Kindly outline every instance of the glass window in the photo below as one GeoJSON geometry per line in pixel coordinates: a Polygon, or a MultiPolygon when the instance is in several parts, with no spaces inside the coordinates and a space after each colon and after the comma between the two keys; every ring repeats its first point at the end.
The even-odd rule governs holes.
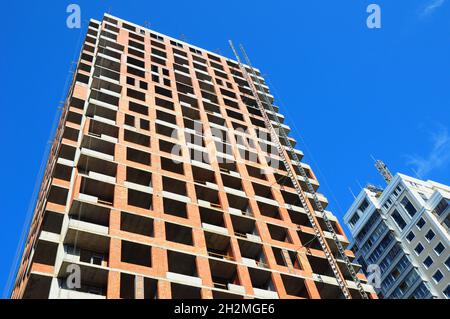
{"type": "Polygon", "coordinates": [[[439,256],[445,249],[445,247],[440,241],[437,246],[436,245],[434,249],[435,251],[439,256]]]}
{"type": "Polygon", "coordinates": [[[407,197],[404,197],[401,202],[401,203],[410,216],[413,217],[416,213],[417,211],[413,205],[407,197]]]}
{"type": "Polygon", "coordinates": [[[410,242],[415,238],[415,234],[411,231],[406,237],[409,242],[410,242]]]}
{"type": "Polygon", "coordinates": [[[444,291],[444,295],[448,298],[450,298],[450,285],[448,285],[444,291]]]}
{"type": "Polygon", "coordinates": [[[427,267],[425,268],[429,268],[433,263],[433,260],[429,255],[424,261],[423,264],[427,267]]]}
{"type": "Polygon", "coordinates": [[[425,237],[429,242],[435,237],[435,233],[430,229],[425,236],[425,237]]]}
{"type": "Polygon", "coordinates": [[[422,229],[426,222],[425,221],[423,218],[419,218],[421,219],[416,223],[418,224],[416,224],[419,229],[422,229]]]}
{"type": "Polygon", "coordinates": [[[416,249],[414,249],[417,254],[417,255],[421,255],[420,254],[424,249],[423,245],[420,243],[414,248],[416,249]]]}
{"type": "Polygon", "coordinates": [[[433,274],[433,279],[437,282],[435,283],[439,283],[442,280],[443,276],[442,272],[439,270],[438,270],[433,274]]]}
{"type": "Polygon", "coordinates": [[[392,217],[400,229],[403,230],[403,229],[406,225],[406,223],[397,210],[394,210],[393,214],[392,212],[392,217]]]}

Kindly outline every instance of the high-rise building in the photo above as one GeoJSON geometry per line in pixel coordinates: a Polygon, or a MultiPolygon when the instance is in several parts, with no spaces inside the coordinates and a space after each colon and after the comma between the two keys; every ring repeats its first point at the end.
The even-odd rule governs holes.
{"type": "Polygon", "coordinates": [[[405,298],[450,298],[450,239],[449,235],[450,219],[450,187],[431,181],[424,181],[397,173],[384,190],[373,186],[369,186],[361,191],[344,217],[344,221],[350,228],[353,238],[351,245],[358,261],[362,266],[362,270],[368,274],[374,274],[379,271],[378,284],[374,285],[380,298],[391,298],[396,299],[405,298]]]}
{"type": "Polygon", "coordinates": [[[90,21],[74,77],[56,134],[12,293],[13,298],[321,298],[363,297],[361,290],[371,298],[376,298],[375,292],[361,274],[352,273],[340,252],[339,246],[351,263],[354,253],[344,248],[350,243],[332,212],[312,210],[318,205],[312,199],[317,197],[321,206],[327,207],[327,198],[315,192],[319,185],[309,165],[291,159],[302,158],[302,152],[287,146],[295,139],[281,136],[281,145],[270,134],[270,126],[290,132],[276,106],[269,105],[262,114],[261,101],[274,101],[259,71],[227,58],[106,14],[102,21],[90,21]],[[298,172],[301,168],[307,175],[291,175],[304,190],[300,197],[287,171],[293,167],[298,172]],[[281,154],[287,154],[288,169],[281,154]],[[325,227],[328,220],[335,232],[325,227]]]}

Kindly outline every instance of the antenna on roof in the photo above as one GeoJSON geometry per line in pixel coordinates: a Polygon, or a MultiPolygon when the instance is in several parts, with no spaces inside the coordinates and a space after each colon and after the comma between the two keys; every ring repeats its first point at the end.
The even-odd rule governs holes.
{"type": "Polygon", "coordinates": [[[391,181],[392,181],[393,177],[387,166],[384,162],[380,160],[376,160],[373,156],[371,156],[372,158],[375,162],[375,166],[378,171],[382,176],[388,185],[391,181]]]}
{"type": "Polygon", "coordinates": [[[356,197],[352,190],[350,186],[348,188],[354,199],[356,199],[356,197]]]}

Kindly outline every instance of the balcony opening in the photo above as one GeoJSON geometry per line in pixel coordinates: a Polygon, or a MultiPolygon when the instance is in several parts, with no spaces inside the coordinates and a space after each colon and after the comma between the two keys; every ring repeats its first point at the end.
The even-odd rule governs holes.
{"type": "Polygon", "coordinates": [[[268,229],[270,235],[272,239],[277,241],[289,243],[292,243],[288,230],[284,227],[279,226],[271,224],[267,224],[268,229]]]}
{"type": "Polygon", "coordinates": [[[265,174],[263,173],[262,169],[252,166],[246,165],[247,171],[249,175],[249,176],[263,180],[266,180],[267,178],[265,174]]]}
{"type": "Polygon", "coordinates": [[[135,190],[133,189],[128,189],[128,193],[127,204],[133,206],[145,209],[152,209],[152,194],[135,190]]]}
{"type": "Polygon", "coordinates": [[[213,259],[209,259],[209,263],[211,271],[212,280],[215,288],[223,289],[228,290],[231,285],[240,285],[239,278],[237,274],[237,268],[236,264],[220,261],[213,259]]]}
{"type": "Polygon", "coordinates": [[[164,125],[159,123],[157,123],[155,124],[156,128],[156,133],[167,137],[177,139],[178,137],[178,133],[177,129],[173,128],[174,127],[164,125]]]}
{"type": "Polygon", "coordinates": [[[197,275],[196,257],[193,255],[172,251],[169,250],[167,254],[168,254],[168,264],[169,272],[190,276],[196,277],[197,275]]]}
{"type": "Polygon", "coordinates": [[[219,208],[221,207],[219,198],[218,194],[219,195],[217,190],[206,187],[199,185],[195,185],[197,200],[208,202],[213,207],[219,208]]]}
{"type": "Polygon", "coordinates": [[[249,202],[247,198],[242,196],[232,195],[234,194],[227,193],[227,195],[229,206],[230,207],[234,209],[238,210],[242,212],[247,212],[249,208],[249,202]]]}
{"type": "Polygon", "coordinates": [[[235,260],[231,249],[230,241],[230,237],[220,234],[211,232],[205,230],[204,235],[205,233],[205,238],[208,255],[212,257],[229,260],[235,260]]]}
{"type": "Polygon", "coordinates": [[[65,129],[64,130],[63,135],[62,137],[69,140],[77,142],[76,141],[78,140],[79,130],[67,126],[63,128],[65,129]]]}
{"type": "Polygon", "coordinates": [[[166,222],[165,225],[166,240],[173,242],[179,243],[192,246],[193,245],[193,241],[192,228],[184,226],[166,222]]]}
{"type": "Polygon", "coordinates": [[[154,237],[154,220],[151,218],[124,212],[121,212],[121,217],[120,230],[141,235],[149,237],[154,237]]]}
{"type": "Polygon", "coordinates": [[[152,267],[152,247],[150,246],[122,240],[121,245],[121,261],[124,262],[144,266],[148,267],[152,267]]]}
{"type": "Polygon", "coordinates": [[[293,193],[282,190],[281,191],[282,195],[284,200],[286,204],[291,205],[293,205],[299,207],[303,207],[299,196],[297,193],[293,193]]]}
{"type": "Polygon", "coordinates": [[[162,180],[163,184],[163,189],[164,191],[180,195],[185,196],[187,195],[186,184],[184,181],[179,180],[163,176],[162,180]]]}
{"type": "Polygon", "coordinates": [[[208,164],[210,163],[209,156],[207,152],[205,152],[191,148],[189,148],[190,156],[191,161],[195,161],[193,160],[203,163],[208,164]]]}
{"type": "Polygon", "coordinates": [[[95,104],[91,103],[89,103],[87,109],[86,115],[92,118],[96,117],[96,116],[100,117],[116,122],[116,118],[117,112],[113,109],[112,109],[95,104]]]}
{"type": "Polygon", "coordinates": [[[129,182],[149,187],[153,186],[152,185],[152,173],[131,167],[127,167],[126,170],[126,181],[129,182]]]}
{"type": "Polygon", "coordinates": [[[258,236],[259,238],[259,234],[257,229],[255,220],[250,218],[238,216],[236,215],[230,215],[231,217],[233,228],[236,236],[242,237],[245,238],[249,238],[248,234],[249,235],[258,236]]]}
{"type": "Polygon", "coordinates": [[[163,199],[164,213],[166,214],[173,215],[178,217],[187,218],[187,207],[186,203],[166,198],[163,199]]]}
{"type": "Polygon", "coordinates": [[[50,211],[45,211],[43,219],[43,223],[42,230],[48,232],[54,233],[56,234],[60,234],[64,216],[64,214],[50,211]]]}
{"type": "Polygon", "coordinates": [[[171,295],[172,299],[201,299],[201,289],[196,287],[185,285],[173,283],[171,283],[171,295]]]}
{"type": "Polygon", "coordinates": [[[73,167],[57,163],[55,166],[53,177],[57,179],[60,179],[66,181],[70,181],[72,174],[73,171],[73,167]]]}
{"type": "Polygon", "coordinates": [[[306,214],[307,213],[303,213],[288,209],[288,211],[291,221],[296,224],[300,226],[305,226],[313,228],[308,217],[306,214]]]}
{"type": "Polygon", "coordinates": [[[230,188],[234,190],[243,191],[243,188],[241,179],[230,175],[225,174],[221,174],[222,180],[224,186],[230,188]]]}
{"type": "Polygon", "coordinates": [[[52,266],[55,265],[56,257],[58,248],[58,244],[53,242],[43,240],[39,239],[37,243],[33,257],[33,262],[52,266]]]}
{"type": "Polygon", "coordinates": [[[263,251],[263,247],[262,244],[257,243],[246,240],[238,239],[238,243],[240,250],[241,256],[246,259],[242,261],[249,266],[266,268],[267,267],[265,255],[263,251]]]}
{"type": "Polygon", "coordinates": [[[184,169],[183,162],[177,162],[171,159],[163,157],[161,157],[161,168],[164,170],[179,174],[184,175],[184,169]]]}
{"type": "Polygon", "coordinates": [[[318,282],[316,281],[315,283],[319,293],[321,299],[344,299],[344,296],[339,286],[337,285],[328,284],[323,282],[318,282]]]}
{"type": "Polygon", "coordinates": [[[73,161],[75,159],[76,149],[76,148],[65,144],[61,144],[58,157],[69,160],[73,161]]]}
{"type": "Polygon", "coordinates": [[[314,273],[326,276],[334,277],[334,274],[332,269],[327,259],[325,258],[315,256],[311,255],[307,255],[307,258],[309,262],[313,272],[314,273]]]}
{"type": "Polygon", "coordinates": [[[272,278],[271,273],[271,272],[259,269],[253,268],[248,268],[253,288],[254,288],[271,291],[275,291],[275,289],[272,278]]]}
{"type": "Polygon", "coordinates": [[[322,248],[319,241],[315,235],[299,230],[297,233],[301,242],[302,246],[308,248],[319,250],[322,250],[322,248]]]}
{"type": "Polygon", "coordinates": [[[192,171],[193,177],[195,182],[198,183],[206,185],[209,183],[216,184],[215,176],[214,171],[202,168],[196,166],[192,166],[192,171]]]}
{"type": "Polygon", "coordinates": [[[69,211],[69,218],[95,224],[107,227],[109,227],[110,212],[109,208],[97,205],[91,203],[83,202],[79,200],[74,200],[71,207],[69,211]]]}
{"type": "Polygon", "coordinates": [[[89,133],[100,138],[104,135],[115,138],[118,138],[119,134],[119,128],[116,126],[102,122],[91,119],[89,123],[89,133]]]}
{"type": "Polygon", "coordinates": [[[222,173],[223,172],[229,174],[231,173],[229,172],[237,172],[237,169],[236,162],[222,157],[217,156],[217,162],[222,173]]]}
{"type": "Polygon", "coordinates": [[[46,276],[32,273],[29,277],[28,282],[25,288],[22,299],[45,299],[49,298],[49,294],[53,276],[46,276]]]}
{"type": "Polygon", "coordinates": [[[202,224],[204,223],[220,227],[224,227],[225,225],[222,211],[217,210],[199,206],[200,216],[202,224]]]}
{"type": "Polygon", "coordinates": [[[281,219],[281,216],[279,212],[279,208],[276,206],[265,203],[260,202],[258,201],[257,203],[260,213],[264,216],[282,220],[281,219]]]}
{"type": "Polygon", "coordinates": [[[289,295],[298,297],[303,298],[309,298],[309,296],[305,283],[304,279],[283,274],[281,276],[287,294],[289,295]]]}
{"type": "Polygon", "coordinates": [[[115,152],[115,143],[109,142],[99,138],[93,136],[85,135],[82,140],[81,147],[83,149],[88,149],[96,152],[105,154],[111,156],[109,157],[113,157],[115,152]]]}
{"type": "Polygon", "coordinates": [[[98,181],[99,180],[83,177],[81,183],[80,190],[80,194],[83,194],[91,196],[97,199],[97,202],[102,204],[109,205],[113,205],[114,201],[114,191],[115,185],[109,183],[98,181]]]}
{"type": "Polygon", "coordinates": [[[274,199],[273,197],[271,188],[267,186],[255,183],[252,183],[253,188],[256,196],[259,196],[264,198],[273,200],[274,199]]]}
{"type": "Polygon", "coordinates": [[[66,205],[66,203],[68,195],[69,190],[65,188],[52,185],[48,196],[48,201],[59,205],[66,205]]]}
{"type": "Polygon", "coordinates": [[[212,114],[207,114],[207,115],[209,122],[216,124],[220,126],[225,126],[225,119],[223,117],[219,117],[212,114]]]}
{"type": "Polygon", "coordinates": [[[88,175],[89,176],[93,174],[100,178],[104,175],[115,178],[117,170],[117,163],[116,163],[95,157],[84,154],[80,154],[80,157],[78,161],[78,169],[80,174],[88,175]]]}

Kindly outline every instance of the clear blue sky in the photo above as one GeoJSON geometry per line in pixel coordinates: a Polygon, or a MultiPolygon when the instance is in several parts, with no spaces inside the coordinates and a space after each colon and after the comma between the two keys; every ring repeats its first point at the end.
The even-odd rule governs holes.
{"type": "Polygon", "coordinates": [[[425,177],[450,185],[449,87],[450,65],[450,0],[366,0],[251,1],[71,1],[39,1],[10,1],[2,4],[1,19],[0,102],[4,122],[1,128],[2,143],[0,197],[1,206],[0,239],[0,289],[4,286],[22,229],[26,212],[54,116],[80,31],[66,28],[66,6],[70,3],[80,4],[83,19],[100,18],[105,11],[139,24],[149,21],[151,28],[174,37],[184,36],[186,41],[231,57],[227,39],[244,44],[253,62],[265,75],[290,125],[298,130],[294,135],[322,184],[321,190],[329,199],[331,208],[340,218],[352,201],[349,186],[356,193],[367,182],[384,184],[373,167],[371,154],[386,161],[392,171],[413,174],[412,168],[425,177]],[[382,29],[370,31],[366,26],[366,6],[371,3],[380,4],[382,11],[382,29]]]}

